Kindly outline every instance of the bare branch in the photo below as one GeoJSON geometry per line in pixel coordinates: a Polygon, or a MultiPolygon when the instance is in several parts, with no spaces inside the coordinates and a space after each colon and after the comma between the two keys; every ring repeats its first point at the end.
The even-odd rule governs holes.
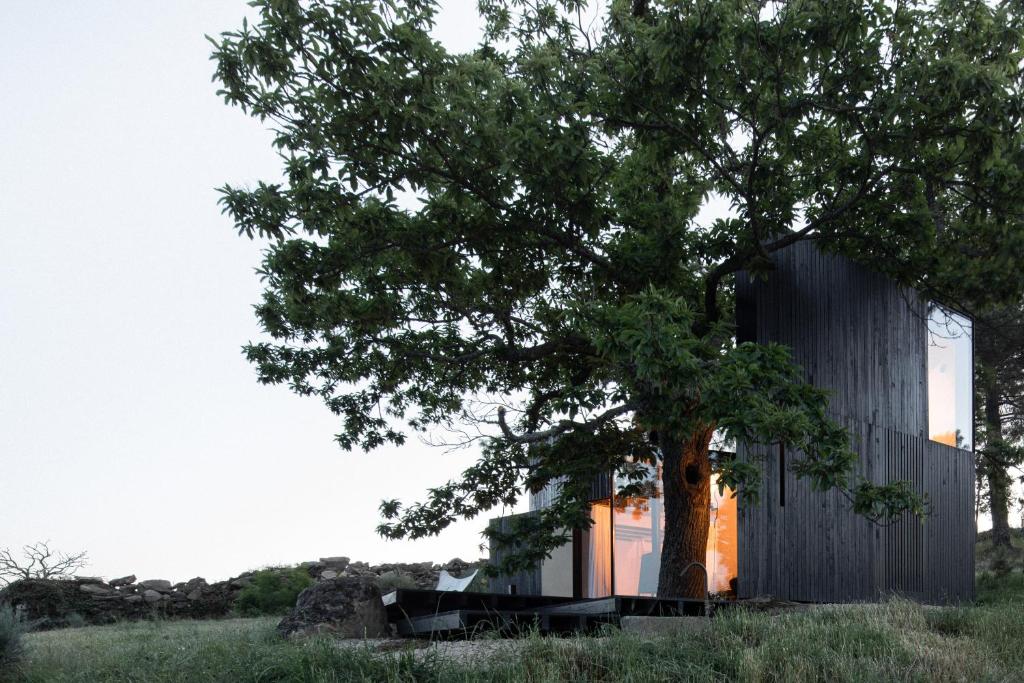
{"type": "Polygon", "coordinates": [[[87,565],[87,553],[83,552],[68,554],[52,550],[49,546],[49,540],[23,546],[20,560],[7,548],[0,549],[0,582],[6,583],[26,579],[53,579],[68,578],[74,575],[76,571],[87,565]]]}

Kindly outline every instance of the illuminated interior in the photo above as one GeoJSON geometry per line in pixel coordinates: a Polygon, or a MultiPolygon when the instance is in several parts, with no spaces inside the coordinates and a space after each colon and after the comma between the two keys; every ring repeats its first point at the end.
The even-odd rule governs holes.
{"type": "MultiPolygon", "coordinates": [[[[615,499],[614,509],[607,500],[594,503],[590,511],[594,524],[584,535],[584,597],[602,597],[610,595],[656,596],[665,524],[664,509],[659,477],[649,496],[615,499]]],[[[705,559],[709,575],[709,591],[713,593],[734,593],[737,574],[737,538],[738,522],[737,501],[727,487],[720,495],[716,477],[712,475],[711,485],[712,491],[709,531],[705,559]]]]}
{"type": "Polygon", "coordinates": [[[584,597],[604,597],[611,594],[611,545],[612,541],[611,528],[611,507],[609,501],[592,503],[591,516],[593,523],[589,530],[584,532],[583,541],[585,552],[583,560],[583,577],[584,597]]]}
{"type": "Polygon", "coordinates": [[[936,304],[930,304],[928,326],[928,414],[929,436],[931,440],[968,450],[973,447],[973,350],[972,339],[973,327],[970,319],[936,304]]]}

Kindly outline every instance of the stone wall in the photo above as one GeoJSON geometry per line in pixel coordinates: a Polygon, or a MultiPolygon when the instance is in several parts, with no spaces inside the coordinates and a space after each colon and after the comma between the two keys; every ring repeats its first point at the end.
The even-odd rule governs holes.
{"type": "MultiPolygon", "coordinates": [[[[200,577],[176,584],[158,579],[138,581],[134,575],[104,581],[97,577],[77,577],[73,579],[50,580],[34,579],[14,582],[0,591],[0,604],[12,605],[26,618],[33,629],[40,630],[83,624],[105,624],[117,621],[153,618],[182,618],[209,619],[230,616],[239,592],[252,581],[253,572],[247,572],[228,580],[211,583],[200,577]]],[[[329,557],[300,565],[317,581],[343,577],[373,578],[384,583],[397,575],[419,588],[435,588],[441,569],[459,577],[484,564],[483,560],[471,563],[455,559],[443,565],[428,563],[397,563],[372,565],[362,562],[351,562],[345,557],[329,557]]]]}

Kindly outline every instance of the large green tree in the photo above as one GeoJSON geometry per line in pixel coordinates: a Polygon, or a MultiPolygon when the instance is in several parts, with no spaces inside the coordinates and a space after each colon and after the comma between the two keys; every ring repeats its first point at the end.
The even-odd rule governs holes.
{"type": "Polygon", "coordinates": [[[976,449],[977,471],[981,498],[979,508],[989,511],[992,521],[992,539],[996,570],[1009,571],[1015,551],[1012,544],[1009,517],[1014,483],[1024,481],[1024,367],[1024,306],[1019,304],[1002,306],[981,311],[975,320],[976,402],[980,426],[980,444],[976,449]]]}
{"type": "Polygon", "coordinates": [[[785,442],[798,457],[789,466],[817,488],[842,490],[858,513],[881,519],[922,508],[905,481],[878,486],[852,476],[853,454],[846,432],[826,417],[827,395],[805,383],[783,347],[733,343],[731,282],[740,269],[759,275],[771,268],[772,254],[802,239],[854,258],[944,301],[984,304],[1017,295],[1021,288],[1022,227],[1020,22],[1014,8],[967,1],[741,0],[612,1],[599,7],[571,0],[481,0],[485,34],[477,50],[454,55],[430,36],[437,6],[427,0],[256,0],[259,20],[215,39],[216,76],[225,100],[274,125],[285,179],[248,188],[224,187],[223,204],[242,234],[270,239],[261,272],[267,288],[257,316],[272,339],[246,348],[264,383],[288,383],[297,393],[319,396],[341,419],[338,441],[346,449],[402,444],[409,433],[449,428],[481,446],[479,462],[414,505],[385,501],[381,534],[393,538],[429,535],[558,480],[562,491],[556,502],[509,537],[492,532],[492,542],[521,541],[517,562],[534,561],[565,540],[569,529],[588,525],[586,497],[593,475],[659,458],[663,466],[666,521],[659,593],[692,596],[703,590],[699,573],[679,570],[704,558],[711,468],[741,496],[757,495],[758,463],[708,459],[709,440],[715,429],[739,443],[785,442]]]}

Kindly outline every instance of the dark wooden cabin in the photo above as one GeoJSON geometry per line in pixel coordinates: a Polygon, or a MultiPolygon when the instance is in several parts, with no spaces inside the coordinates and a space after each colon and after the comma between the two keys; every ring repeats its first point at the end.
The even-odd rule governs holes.
{"type": "Polygon", "coordinates": [[[786,344],[811,383],[832,392],[829,410],[852,434],[862,476],[878,483],[904,479],[929,498],[930,514],[923,522],[910,516],[890,526],[878,526],[853,513],[841,494],[815,492],[784,468],[787,458],[798,457],[775,445],[739,450],[740,457],[763,457],[764,479],[760,504],[741,506],[739,530],[739,594],[742,598],[768,594],[797,601],[830,602],[875,600],[893,592],[927,602],[968,600],[974,598],[974,469],[972,415],[972,353],[969,320],[938,307],[879,274],[839,256],[824,254],[810,243],[799,243],[774,256],[775,269],[765,281],[737,278],[738,338],[786,344]],[[935,385],[943,378],[935,356],[956,342],[967,344],[967,372],[957,397],[935,385]],[[956,440],[956,424],[934,414],[959,401],[961,449],[938,440],[956,440]]]}
{"type": "MultiPolygon", "coordinates": [[[[849,429],[859,456],[859,474],[877,483],[901,479],[928,496],[930,507],[926,520],[909,517],[884,527],[852,513],[849,502],[837,492],[816,492],[789,471],[787,464],[800,456],[777,444],[738,448],[737,457],[759,459],[764,475],[759,503],[736,503],[716,497],[707,559],[713,590],[744,598],[767,595],[789,600],[813,602],[873,601],[895,593],[928,603],[955,602],[974,598],[973,344],[971,319],[936,304],[847,258],[821,253],[811,242],[801,242],[772,256],[775,268],[766,278],[755,280],[741,273],[736,282],[737,341],[777,342],[788,346],[810,382],[831,392],[830,414],[849,429]]],[[[659,501],[651,500],[647,517],[616,512],[609,478],[595,483],[592,515],[596,524],[535,569],[491,582],[495,592],[596,598],[606,595],[654,595],[659,556],[659,501]]],[[[551,490],[531,498],[531,511],[544,506],[551,490]]],[[[491,522],[507,526],[510,517],[491,522]]]]}

